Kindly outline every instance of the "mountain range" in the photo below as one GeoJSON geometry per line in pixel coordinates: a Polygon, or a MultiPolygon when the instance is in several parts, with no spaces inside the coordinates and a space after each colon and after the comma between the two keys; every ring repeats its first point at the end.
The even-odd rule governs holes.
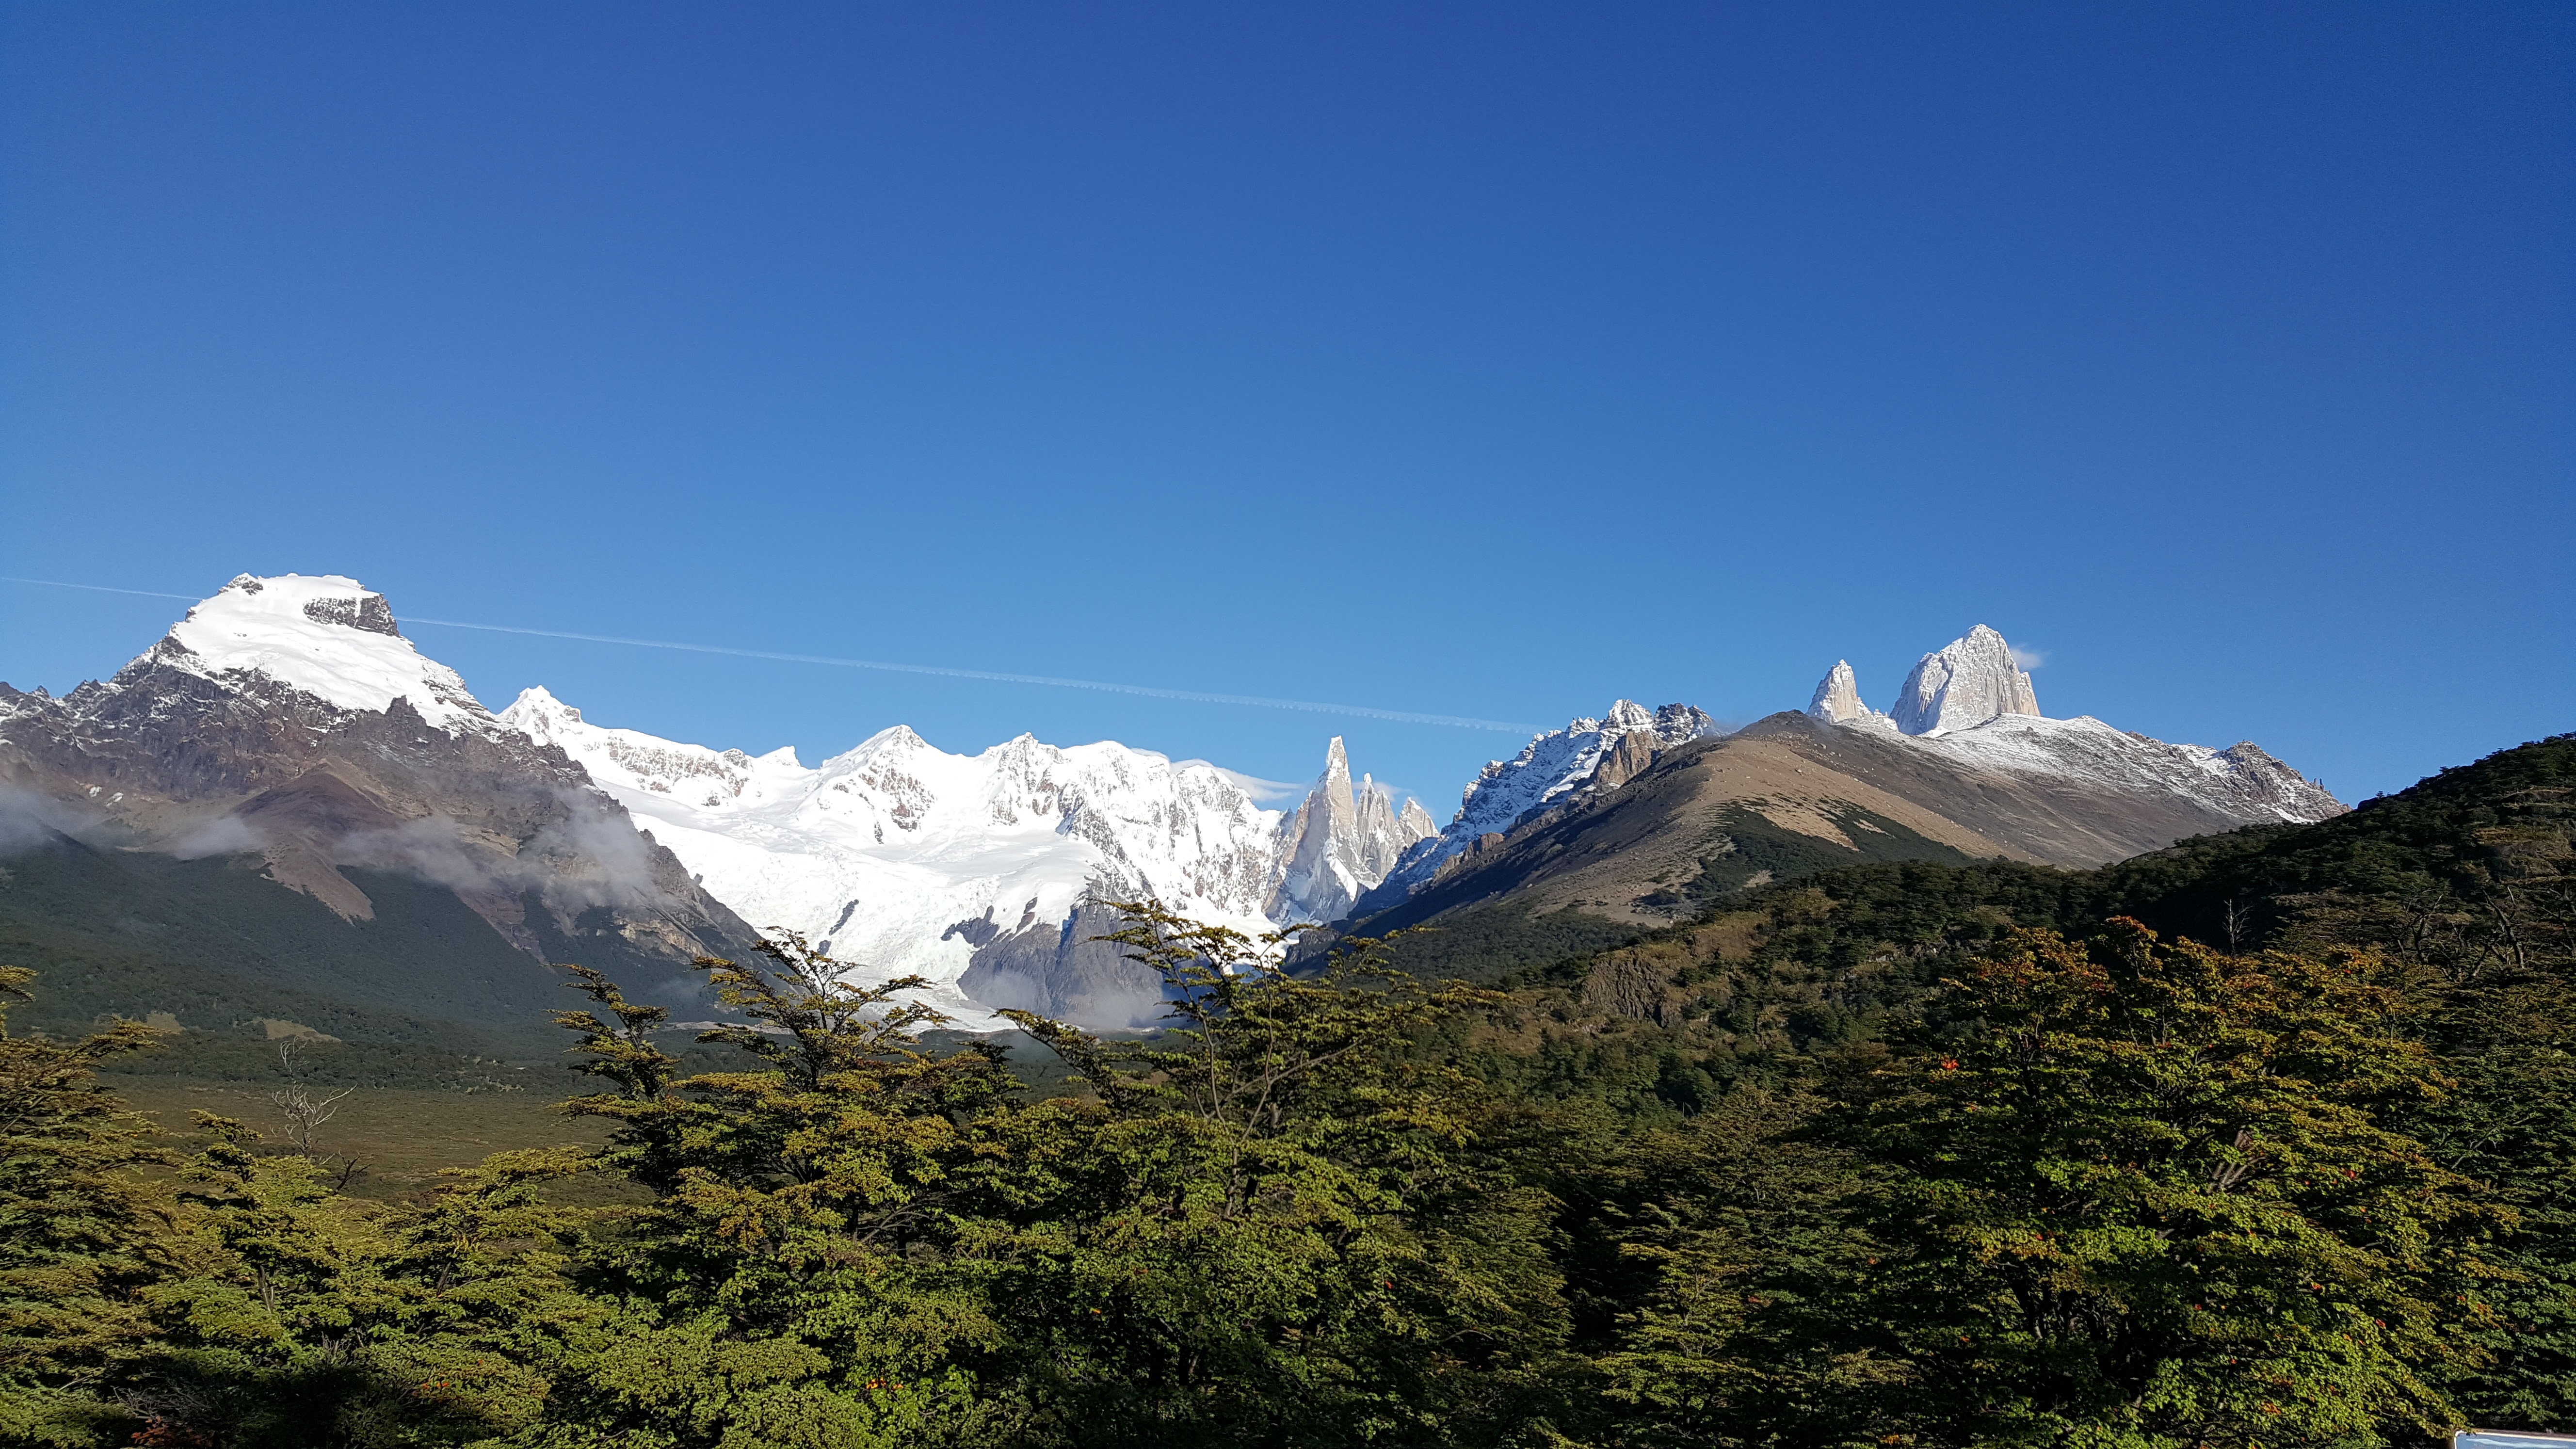
{"type": "MultiPolygon", "coordinates": [[[[1265,809],[1235,773],[1109,742],[1057,748],[1024,735],[970,756],[945,753],[898,725],[817,766],[601,726],[539,687],[496,714],[404,636],[386,599],[343,576],[242,576],[206,600],[121,671],[60,698],[0,686],[0,941],[84,939],[116,959],[157,960],[151,991],[194,990],[202,1013],[251,1012],[286,973],[259,946],[291,918],[307,997],[328,997],[333,940],[368,965],[350,995],[472,1018],[520,1012],[555,989],[548,963],[577,959],[679,996],[690,957],[747,951],[755,928],[794,930],[873,974],[927,977],[932,1002],[973,1027],[1008,1006],[1114,1028],[1148,1023],[1161,1009],[1152,983],[1098,941],[1104,902],[1141,897],[1251,933],[1310,924],[1377,931],[1504,905],[1523,918],[1567,914],[1611,932],[1669,918],[1714,894],[1847,858],[2003,859],[2086,867],[2241,824],[2326,819],[2344,807],[2256,746],[2167,745],[2088,718],[2048,719],[2001,636],[1983,626],[1920,661],[1886,713],[1866,708],[1848,663],[1830,670],[1808,706],[1729,732],[1696,707],[1618,702],[1484,768],[1447,825],[1350,768],[1342,740],[1329,741],[1321,775],[1291,809],[1265,809]],[[207,946],[238,915],[238,955],[207,946]],[[82,902],[104,893],[103,923],[82,924],[82,902]],[[448,989],[470,959],[474,990],[448,989]]],[[[170,1008],[96,984],[82,999],[137,1017],[170,1008]]]]}

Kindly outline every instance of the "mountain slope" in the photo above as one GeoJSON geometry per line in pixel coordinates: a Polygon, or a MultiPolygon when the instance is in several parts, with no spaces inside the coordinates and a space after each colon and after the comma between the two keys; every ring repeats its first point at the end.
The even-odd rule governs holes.
{"type": "MultiPolygon", "coordinates": [[[[2035,691],[1999,634],[1982,626],[1918,663],[1894,712],[1868,711],[1848,663],[1837,663],[1816,689],[1808,711],[1777,713],[1724,738],[1688,737],[1667,744],[1640,727],[1628,739],[1656,749],[1640,763],[1598,747],[1587,756],[1593,773],[1524,782],[1506,798],[1535,804],[1497,829],[1454,824],[1437,845],[1419,846],[1387,884],[1361,902],[1345,930],[1372,933],[1506,907],[1525,923],[1573,912],[1549,931],[1563,940],[1578,917],[1595,937],[1666,921],[1721,893],[1838,865],[1886,859],[2002,859],[2072,868],[2098,866],[2194,837],[2254,824],[2328,819],[2344,809],[2321,789],[2248,742],[2223,750],[2155,741],[2088,718],[2057,720],[2038,715],[2035,691]]],[[[1498,765],[1469,794],[1465,823],[1483,786],[1511,775],[1498,765]]],[[[1516,766],[1532,771],[1541,757],[1535,746],[1516,766]]],[[[1490,923],[1479,934],[1510,935],[1490,923]]]]}
{"type": "MultiPolygon", "coordinates": [[[[467,961],[511,960],[529,991],[502,994],[522,1004],[552,997],[550,962],[578,958],[641,983],[678,981],[693,955],[747,950],[751,932],[565,757],[499,725],[452,672],[420,655],[399,633],[384,599],[345,577],[236,578],[107,682],[89,682],[62,699],[0,687],[0,854],[80,845],[108,861],[139,856],[243,866],[199,875],[192,910],[215,922],[274,919],[286,892],[309,898],[340,923],[342,987],[355,998],[373,994],[372,973],[389,973],[422,1004],[437,1000],[467,961]],[[366,945],[390,882],[408,899],[424,884],[457,908],[435,935],[398,948],[366,945]],[[462,945],[457,921],[471,919],[485,937],[462,945]]],[[[122,885],[101,884],[90,910],[107,920],[135,887],[131,870],[122,885]]],[[[0,892],[0,917],[33,927],[16,902],[0,892]]],[[[66,905],[44,918],[57,936],[74,923],[66,905]]],[[[198,951],[170,968],[214,966],[198,951]]]]}

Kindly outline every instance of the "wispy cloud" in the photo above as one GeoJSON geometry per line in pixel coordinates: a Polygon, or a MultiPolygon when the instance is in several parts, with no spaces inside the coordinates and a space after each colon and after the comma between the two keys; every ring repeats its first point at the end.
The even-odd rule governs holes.
{"type": "MultiPolygon", "coordinates": [[[[398,623],[804,664],[1073,689],[1194,702],[1306,712],[1526,735],[1539,732],[1537,726],[1472,717],[1389,709],[1372,706],[1234,694],[1063,677],[849,658],[408,616],[400,616],[398,623]]],[[[0,581],[150,597],[189,599],[186,595],[2,575],[0,581]]]]}
{"type": "Polygon", "coordinates": [[[2041,667],[2046,663],[2047,655],[2046,651],[2020,643],[2012,643],[2008,645],[2014,664],[2025,670],[2033,670],[2041,667]]]}
{"type": "Polygon", "coordinates": [[[1269,780],[1219,766],[1210,765],[1260,805],[1272,806],[1290,803],[1303,796],[1310,787],[1309,783],[1286,782],[1269,780]]]}

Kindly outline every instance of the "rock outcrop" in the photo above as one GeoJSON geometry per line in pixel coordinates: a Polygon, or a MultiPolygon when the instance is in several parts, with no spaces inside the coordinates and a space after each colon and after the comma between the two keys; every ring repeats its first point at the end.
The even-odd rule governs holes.
{"type": "Polygon", "coordinates": [[[1283,924],[1329,922],[1345,915],[1360,896],[1385,878],[1409,845],[1430,834],[1428,813],[1412,800],[1400,816],[1389,791],[1366,776],[1355,786],[1350,776],[1343,738],[1336,736],[1329,742],[1325,772],[1300,803],[1281,823],[1282,863],[1279,882],[1266,905],[1266,915],[1283,924]]]}
{"type": "Polygon", "coordinates": [[[1413,893],[1472,852],[1487,848],[1538,818],[1615,789],[1646,770],[1662,752],[1692,740],[1717,736],[1724,732],[1714,719],[1693,706],[1672,703],[1652,711],[1622,698],[1601,718],[1576,718],[1564,729],[1538,735],[1513,761],[1491,761],[1465,790],[1460,811],[1440,834],[1414,841],[1386,877],[1354,907],[1363,913],[1413,893]]]}
{"type": "Polygon", "coordinates": [[[1981,623],[1966,636],[1922,657],[1908,676],[1890,717],[1899,731],[1914,736],[1967,728],[2004,715],[2039,715],[2031,677],[2019,667],[2004,636],[1981,623]]]}
{"type": "Polygon", "coordinates": [[[1864,719],[1871,713],[1861,701],[1854,672],[1848,661],[1838,661],[1813,692],[1807,711],[1813,717],[1839,723],[1864,719]]]}

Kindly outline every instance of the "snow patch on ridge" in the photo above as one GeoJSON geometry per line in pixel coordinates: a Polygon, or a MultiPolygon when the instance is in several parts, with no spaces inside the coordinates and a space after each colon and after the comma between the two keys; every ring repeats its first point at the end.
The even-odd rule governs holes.
{"type": "Polygon", "coordinates": [[[1690,740],[1725,733],[1714,719],[1691,705],[1671,704],[1652,711],[1622,698],[1601,718],[1579,717],[1563,729],[1537,735],[1513,761],[1491,761],[1465,790],[1460,811],[1436,837],[1420,840],[1407,849],[1381,888],[1409,892],[1430,881],[1444,863],[1472,848],[1486,835],[1506,833],[1532,815],[1578,802],[1633,777],[1657,753],[1690,740]]]}
{"type": "Polygon", "coordinates": [[[422,655],[399,632],[386,599],[350,578],[335,575],[254,577],[245,573],[196,606],[143,659],[195,674],[237,691],[252,677],[264,677],[346,710],[380,712],[402,697],[432,725],[449,732],[491,732],[495,722],[453,670],[422,655]]]}

